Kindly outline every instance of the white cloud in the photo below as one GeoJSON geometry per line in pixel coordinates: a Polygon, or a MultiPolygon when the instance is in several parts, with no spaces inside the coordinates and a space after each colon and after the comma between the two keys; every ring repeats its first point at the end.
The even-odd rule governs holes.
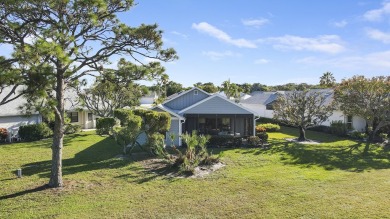
{"type": "Polygon", "coordinates": [[[364,19],[370,21],[381,21],[385,15],[386,15],[390,14],[390,1],[384,1],[381,8],[372,10],[366,12],[363,16],[364,19]]]}
{"type": "Polygon", "coordinates": [[[253,48],[257,48],[256,44],[248,40],[244,39],[234,39],[226,33],[223,31],[211,25],[206,22],[202,22],[198,24],[194,23],[192,24],[192,28],[196,29],[197,31],[205,33],[221,41],[238,47],[253,48]]]}
{"type": "Polygon", "coordinates": [[[390,42],[390,33],[386,33],[376,29],[366,29],[366,34],[372,39],[380,41],[386,44],[389,44],[390,42]]]}
{"type": "Polygon", "coordinates": [[[336,35],[322,35],[315,38],[309,38],[297,36],[290,35],[286,35],[281,37],[272,37],[258,40],[258,42],[266,42],[273,43],[274,48],[285,50],[308,51],[313,51],[334,54],[342,52],[345,50],[344,46],[342,45],[340,37],[336,35]]]}
{"type": "Polygon", "coordinates": [[[259,18],[261,19],[254,19],[242,20],[243,25],[248,26],[252,26],[258,28],[261,26],[265,25],[265,24],[269,23],[269,20],[264,18],[259,18]]]}
{"type": "Polygon", "coordinates": [[[266,64],[270,62],[269,60],[265,59],[258,59],[253,62],[256,64],[266,64]]]}
{"type": "Polygon", "coordinates": [[[183,38],[188,38],[188,36],[187,35],[176,31],[172,31],[171,33],[175,35],[179,36],[183,38]]]}
{"type": "Polygon", "coordinates": [[[341,28],[345,27],[348,23],[346,20],[341,20],[343,21],[333,22],[332,23],[332,24],[334,27],[341,28]]]}
{"type": "Polygon", "coordinates": [[[386,51],[371,53],[366,55],[358,56],[350,56],[340,57],[332,59],[328,59],[312,57],[308,57],[294,61],[301,64],[310,65],[322,66],[331,67],[336,67],[341,68],[345,70],[351,70],[358,71],[362,73],[366,70],[368,74],[374,71],[379,71],[383,70],[387,72],[390,67],[390,50],[386,51]]]}
{"type": "Polygon", "coordinates": [[[230,51],[220,52],[211,51],[207,51],[202,53],[203,55],[207,56],[213,60],[219,60],[226,57],[239,57],[242,55],[239,53],[235,53],[230,51]]]}

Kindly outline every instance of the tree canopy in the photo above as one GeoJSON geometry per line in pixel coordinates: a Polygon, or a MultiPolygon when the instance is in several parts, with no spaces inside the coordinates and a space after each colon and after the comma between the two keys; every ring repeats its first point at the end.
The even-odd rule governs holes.
{"type": "Polygon", "coordinates": [[[289,125],[299,127],[300,131],[300,135],[297,141],[305,141],[306,139],[305,132],[308,127],[319,125],[328,119],[332,115],[334,108],[333,102],[328,102],[327,99],[331,94],[321,92],[305,90],[306,91],[294,91],[279,95],[276,101],[273,106],[274,108],[274,118],[283,122],[289,125]]]}
{"type": "MultiPolygon", "coordinates": [[[[366,120],[369,130],[369,140],[372,140],[380,128],[390,125],[390,76],[383,76],[368,78],[361,76],[353,76],[352,78],[344,80],[335,88],[335,98],[340,108],[345,114],[358,116],[366,120]]],[[[367,153],[369,149],[369,144],[367,144],[364,153],[367,153]]]]}
{"type": "Polygon", "coordinates": [[[81,85],[78,89],[79,97],[83,106],[84,106],[94,114],[103,117],[112,117],[114,109],[119,109],[125,107],[131,107],[139,105],[139,99],[150,91],[145,87],[143,87],[136,83],[139,80],[146,80],[159,79],[165,76],[164,69],[158,62],[149,63],[146,65],[135,65],[134,63],[128,62],[123,59],[121,59],[118,64],[118,70],[110,69],[104,69],[99,77],[97,77],[95,82],[91,87],[87,88],[81,85]]]}
{"type": "Polygon", "coordinates": [[[320,78],[320,85],[323,87],[328,87],[328,88],[332,87],[336,84],[336,80],[331,72],[325,72],[320,78]]]}
{"type": "Polygon", "coordinates": [[[12,57],[0,60],[0,67],[12,70],[10,66],[20,70],[21,84],[31,85],[30,81],[44,82],[37,93],[31,93],[47,101],[55,114],[55,123],[52,150],[52,165],[49,185],[53,187],[63,186],[62,175],[62,155],[64,128],[64,93],[67,88],[77,86],[80,79],[88,75],[92,76],[101,75],[105,65],[110,63],[110,58],[114,55],[124,55],[139,63],[144,57],[164,61],[170,61],[177,58],[176,53],[172,48],[163,49],[162,33],[157,24],[142,24],[136,27],[131,27],[122,22],[117,18],[117,14],[128,11],[135,3],[131,0],[75,0],[71,1],[63,0],[31,1],[4,1],[0,3],[0,44],[10,44],[13,48],[12,57]]]}

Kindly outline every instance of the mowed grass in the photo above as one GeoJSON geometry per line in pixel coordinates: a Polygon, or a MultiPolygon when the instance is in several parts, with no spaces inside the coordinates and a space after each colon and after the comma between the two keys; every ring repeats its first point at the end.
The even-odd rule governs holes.
{"type": "Polygon", "coordinates": [[[213,149],[213,154],[219,154],[226,166],[206,177],[198,179],[180,178],[171,178],[166,175],[145,170],[139,160],[114,158],[121,153],[121,148],[111,139],[98,136],[91,132],[86,132],[66,137],[64,150],[63,169],[65,185],[63,189],[47,189],[42,186],[49,181],[51,152],[51,139],[37,142],[0,145],[0,218],[230,218],[390,218],[390,154],[375,145],[369,156],[361,157],[361,151],[365,144],[321,133],[308,132],[308,137],[322,143],[315,145],[303,145],[295,143],[289,143],[283,139],[296,137],[298,130],[284,127],[280,133],[270,133],[270,148],[213,149]],[[19,179],[14,176],[17,168],[23,168],[23,177],[19,179]]]}

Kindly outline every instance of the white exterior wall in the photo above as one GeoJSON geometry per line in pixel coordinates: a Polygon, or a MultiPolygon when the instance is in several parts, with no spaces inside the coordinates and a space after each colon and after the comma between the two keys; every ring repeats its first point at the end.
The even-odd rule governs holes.
{"type": "Polygon", "coordinates": [[[171,146],[171,141],[169,135],[170,133],[174,133],[175,135],[174,145],[177,146],[181,146],[181,139],[180,135],[182,134],[181,131],[181,121],[177,118],[172,118],[171,121],[171,125],[170,129],[166,134],[166,144],[167,146],[171,146]]]}
{"type": "Polygon", "coordinates": [[[42,116],[38,114],[34,115],[32,115],[29,117],[18,115],[20,116],[8,116],[0,117],[0,128],[5,128],[7,129],[9,134],[8,137],[8,139],[9,141],[12,135],[16,135],[18,131],[20,126],[30,124],[37,124],[42,122],[42,116]]]}
{"type": "Polygon", "coordinates": [[[22,125],[31,124],[35,124],[40,123],[42,122],[42,118],[41,115],[33,115],[29,117],[21,116],[12,116],[0,117],[0,128],[5,128],[7,129],[16,128],[22,125]]]}
{"type": "Polygon", "coordinates": [[[327,120],[320,125],[329,126],[330,126],[332,121],[337,121],[342,120],[340,121],[346,122],[346,119],[344,115],[341,111],[334,111],[332,115],[327,119],[329,120],[327,120]]]}
{"type": "Polygon", "coordinates": [[[80,125],[82,129],[92,129],[96,128],[96,118],[98,118],[97,116],[93,115],[92,114],[92,119],[90,122],[88,119],[88,113],[90,112],[84,111],[80,111],[82,112],[78,112],[78,122],[74,122],[70,124],[79,125],[80,125]]]}
{"type": "Polygon", "coordinates": [[[366,128],[366,121],[362,118],[357,116],[353,116],[352,121],[352,125],[353,129],[358,131],[360,132],[364,132],[366,128]]]}

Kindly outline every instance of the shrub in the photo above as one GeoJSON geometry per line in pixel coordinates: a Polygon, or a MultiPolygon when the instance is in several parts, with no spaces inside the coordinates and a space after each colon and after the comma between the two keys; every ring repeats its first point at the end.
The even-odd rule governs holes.
{"type": "Polygon", "coordinates": [[[165,142],[164,135],[163,135],[159,133],[154,133],[156,134],[151,135],[148,140],[149,148],[150,152],[154,155],[161,158],[169,159],[169,155],[165,149],[165,142]]]}
{"type": "Polygon", "coordinates": [[[307,128],[307,130],[315,131],[319,132],[328,133],[332,133],[331,127],[322,125],[320,125],[316,126],[307,128]]]}
{"type": "Polygon", "coordinates": [[[64,133],[66,134],[70,134],[77,133],[81,131],[81,126],[77,124],[67,124],[65,127],[64,133]]]}
{"type": "Polygon", "coordinates": [[[257,133],[256,136],[259,137],[260,140],[264,143],[268,141],[268,134],[265,132],[261,132],[263,133],[257,133]]]}
{"type": "Polygon", "coordinates": [[[261,141],[259,137],[257,136],[249,136],[248,139],[248,145],[251,146],[257,146],[261,144],[261,141]]]}
{"type": "Polygon", "coordinates": [[[6,140],[8,136],[8,130],[5,128],[0,128],[0,140],[6,140]]]}
{"type": "Polygon", "coordinates": [[[350,133],[350,136],[353,138],[357,139],[362,140],[368,137],[369,136],[365,133],[360,132],[356,131],[354,131],[350,133]]]}
{"type": "Polygon", "coordinates": [[[331,123],[330,130],[331,128],[331,133],[336,135],[339,136],[346,136],[347,134],[347,130],[346,126],[343,121],[339,120],[337,121],[332,121],[331,123]]]}
{"type": "Polygon", "coordinates": [[[389,136],[387,133],[380,133],[379,136],[380,137],[382,142],[387,140],[389,136]]]}
{"type": "Polygon", "coordinates": [[[99,135],[108,135],[112,134],[113,127],[115,126],[116,122],[114,118],[97,118],[96,123],[96,133],[99,135]]]}
{"type": "Polygon", "coordinates": [[[207,144],[209,146],[215,146],[219,147],[230,146],[234,146],[235,143],[234,138],[236,137],[229,135],[212,135],[207,144]]]}
{"type": "Polygon", "coordinates": [[[260,117],[261,118],[257,120],[257,122],[262,124],[265,123],[271,123],[278,124],[280,123],[276,120],[272,118],[260,117]]]}
{"type": "Polygon", "coordinates": [[[196,167],[203,164],[211,164],[219,161],[219,158],[214,158],[207,152],[206,145],[210,138],[210,136],[197,135],[196,131],[193,131],[192,134],[186,134],[182,135],[183,140],[187,146],[186,150],[182,153],[178,150],[176,150],[178,154],[178,158],[175,160],[174,165],[179,167],[179,171],[183,173],[193,173],[196,167]]]}
{"type": "Polygon", "coordinates": [[[257,125],[256,128],[256,132],[265,132],[266,131],[265,127],[261,125],[257,125]]]}
{"type": "Polygon", "coordinates": [[[18,132],[21,139],[27,141],[33,141],[40,140],[44,138],[48,138],[48,137],[52,136],[53,132],[48,126],[46,123],[41,123],[39,124],[34,124],[22,126],[19,128],[19,132],[18,132]]]}
{"type": "Polygon", "coordinates": [[[118,109],[114,110],[114,117],[118,119],[120,121],[120,125],[122,126],[126,126],[129,119],[133,114],[132,110],[124,109],[118,109]]]}
{"type": "Polygon", "coordinates": [[[277,124],[269,123],[265,123],[267,124],[261,124],[257,126],[256,127],[257,130],[258,128],[261,129],[261,128],[264,129],[268,132],[275,132],[280,131],[280,126],[277,124]]]}

